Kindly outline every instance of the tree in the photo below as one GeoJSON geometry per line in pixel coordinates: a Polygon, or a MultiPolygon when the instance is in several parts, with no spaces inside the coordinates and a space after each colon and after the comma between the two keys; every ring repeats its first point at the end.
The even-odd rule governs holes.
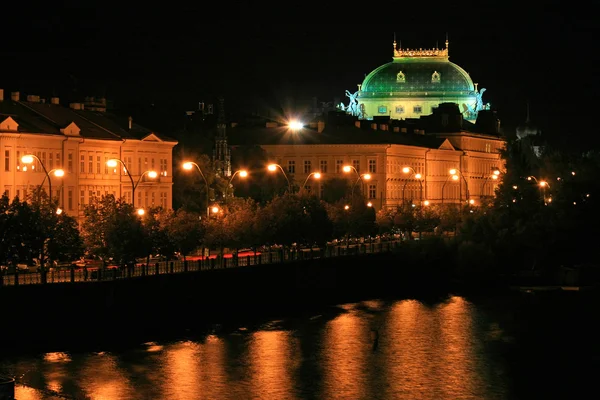
{"type": "Polygon", "coordinates": [[[350,197],[351,192],[351,188],[348,178],[335,177],[325,180],[323,183],[323,200],[328,203],[333,204],[337,203],[345,199],[350,197]]]}
{"type": "Polygon", "coordinates": [[[111,258],[122,265],[131,262],[135,262],[136,258],[147,254],[144,231],[142,224],[132,205],[120,199],[116,200],[112,194],[99,198],[95,198],[84,208],[85,219],[82,227],[84,242],[90,254],[99,258],[105,263],[111,258]]]}
{"type": "Polygon", "coordinates": [[[206,223],[202,222],[202,215],[195,212],[190,212],[182,208],[175,211],[168,210],[161,216],[161,224],[166,231],[169,241],[184,258],[203,244],[205,235],[206,223]]]}

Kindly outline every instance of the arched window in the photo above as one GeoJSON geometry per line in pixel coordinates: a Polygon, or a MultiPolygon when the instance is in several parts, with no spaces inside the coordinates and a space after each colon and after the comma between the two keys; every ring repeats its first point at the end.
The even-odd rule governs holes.
{"type": "Polygon", "coordinates": [[[441,80],[441,74],[436,71],[434,71],[432,75],[432,83],[439,83],[441,80]]]}

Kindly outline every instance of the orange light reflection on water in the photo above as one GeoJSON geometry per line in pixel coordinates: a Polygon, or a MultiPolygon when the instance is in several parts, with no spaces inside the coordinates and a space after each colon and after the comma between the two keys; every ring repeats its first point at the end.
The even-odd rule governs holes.
{"type": "Polygon", "coordinates": [[[292,385],[293,379],[292,374],[298,365],[293,364],[297,357],[292,356],[297,353],[298,341],[288,331],[262,331],[253,334],[248,344],[249,376],[249,389],[248,398],[259,399],[291,399],[295,398],[292,385]]]}
{"type": "Polygon", "coordinates": [[[361,325],[359,317],[352,313],[346,313],[339,316],[327,324],[323,339],[323,346],[320,357],[324,376],[323,383],[324,385],[322,399],[361,399],[365,398],[367,388],[365,383],[367,371],[367,356],[372,352],[372,344],[370,327],[361,325]]]}

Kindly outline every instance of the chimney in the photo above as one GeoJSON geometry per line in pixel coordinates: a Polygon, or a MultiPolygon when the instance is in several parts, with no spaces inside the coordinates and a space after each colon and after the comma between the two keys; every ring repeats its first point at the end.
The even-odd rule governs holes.
{"type": "Polygon", "coordinates": [[[59,103],[59,98],[57,97],[51,97],[51,104],[58,105],[59,103]]]}
{"type": "Polygon", "coordinates": [[[30,102],[35,103],[39,103],[40,101],[40,97],[37,95],[28,95],[27,97],[27,101],[30,102]]]}
{"type": "Polygon", "coordinates": [[[2,89],[0,89],[0,101],[3,101],[4,99],[4,90],[2,89]]]}
{"type": "Polygon", "coordinates": [[[128,118],[128,127],[130,131],[132,128],[132,118],[130,115],[128,118]]]}
{"type": "Polygon", "coordinates": [[[70,103],[70,108],[74,110],[83,110],[84,108],[84,107],[83,103],[70,103]]]}
{"type": "Polygon", "coordinates": [[[11,99],[14,101],[19,101],[20,97],[20,93],[18,92],[12,92],[11,95],[11,99]]]}

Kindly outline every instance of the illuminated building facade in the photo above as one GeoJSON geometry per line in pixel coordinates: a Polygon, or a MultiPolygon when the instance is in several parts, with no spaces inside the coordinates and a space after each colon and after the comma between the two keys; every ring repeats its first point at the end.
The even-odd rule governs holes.
{"type": "Polygon", "coordinates": [[[161,206],[165,208],[172,208],[172,150],[178,141],[136,125],[131,118],[120,118],[105,111],[106,101],[86,98],[86,103],[72,103],[68,106],[61,105],[58,98],[51,98],[49,103],[35,95],[22,99],[19,92],[12,92],[10,96],[4,96],[4,91],[0,89],[0,152],[3,161],[0,170],[0,188],[11,200],[17,196],[22,200],[27,198],[29,192],[42,186],[46,193],[49,188],[46,175],[40,165],[40,160],[49,173],[54,169],[64,169],[65,175],[59,178],[51,176],[52,196],[63,211],[81,221],[85,206],[95,197],[110,194],[132,203],[132,192],[135,192],[135,207],[161,206]],[[111,159],[119,159],[128,169],[130,176],[124,171],[123,166],[109,167],[106,162],[111,159]],[[34,154],[38,159],[31,165],[24,164],[20,158],[27,154],[34,154]],[[147,171],[156,171],[159,176],[154,179],[150,179],[147,171]],[[137,186],[133,191],[132,179],[137,186]],[[93,104],[89,109],[85,104],[93,104]]]}

